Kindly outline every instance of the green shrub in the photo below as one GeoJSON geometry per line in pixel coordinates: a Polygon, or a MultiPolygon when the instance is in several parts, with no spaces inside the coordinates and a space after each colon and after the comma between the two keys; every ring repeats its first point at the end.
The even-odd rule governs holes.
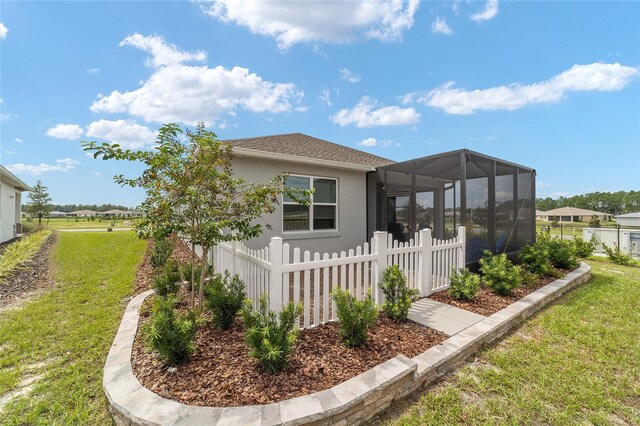
{"type": "Polygon", "coordinates": [[[168,261],[164,266],[162,272],[155,277],[153,281],[153,288],[159,296],[166,296],[170,294],[175,294],[178,290],[181,282],[180,265],[174,261],[168,261]]]}
{"type": "Polygon", "coordinates": [[[530,287],[535,285],[538,284],[540,277],[539,275],[526,269],[527,268],[520,268],[520,273],[522,281],[522,286],[526,287],[530,287]]]}
{"type": "Polygon", "coordinates": [[[450,285],[449,292],[451,296],[458,300],[473,300],[480,286],[480,277],[476,274],[472,273],[469,269],[465,268],[453,269],[450,278],[450,285]]]}
{"type": "Polygon", "coordinates": [[[595,250],[597,243],[593,236],[589,241],[584,241],[583,237],[577,236],[571,241],[573,246],[575,255],[582,258],[586,258],[592,255],[595,250]]]}
{"type": "Polygon", "coordinates": [[[382,279],[379,285],[385,296],[385,301],[382,307],[383,310],[388,317],[396,321],[403,322],[407,320],[409,309],[413,300],[419,293],[417,289],[410,289],[407,285],[405,277],[398,265],[393,265],[386,268],[383,272],[382,279]]]}
{"type": "Polygon", "coordinates": [[[501,295],[510,295],[514,289],[520,286],[522,282],[522,278],[520,274],[520,267],[513,264],[504,253],[497,255],[493,255],[486,249],[483,256],[480,260],[480,271],[483,277],[485,284],[495,293],[501,295]]]}
{"type": "Polygon", "coordinates": [[[175,308],[176,303],[176,299],[172,297],[156,297],[153,312],[150,321],[145,330],[147,344],[157,353],[159,358],[167,364],[172,365],[178,364],[186,361],[195,350],[193,342],[197,328],[196,314],[191,311],[185,315],[178,315],[175,308]]]}
{"type": "Polygon", "coordinates": [[[220,329],[225,330],[229,329],[234,322],[239,311],[242,307],[245,296],[245,283],[241,280],[237,274],[232,277],[227,270],[224,275],[220,274],[215,274],[213,278],[204,288],[207,306],[214,314],[213,319],[214,325],[220,329]]]}
{"type": "Polygon", "coordinates": [[[278,314],[268,308],[266,294],[260,298],[259,309],[255,311],[250,300],[245,300],[242,311],[243,318],[247,329],[245,339],[250,349],[250,354],[259,361],[263,368],[274,373],[284,368],[287,364],[289,355],[297,338],[297,331],[295,324],[302,311],[302,304],[295,305],[292,301],[283,307],[282,311],[278,314]]]}
{"type": "Polygon", "coordinates": [[[374,326],[378,314],[375,302],[369,293],[363,300],[359,301],[347,291],[336,288],[333,292],[332,297],[336,304],[338,318],[340,330],[340,334],[345,345],[350,348],[359,346],[365,343],[368,338],[368,330],[374,326]]]}
{"type": "Polygon", "coordinates": [[[151,255],[151,262],[152,266],[157,267],[161,266],[165,264],[172,253],[174,248],[174,243],[168,238],[156,238],[153,251],[151,255]]]}
{"type": "Polygon", "coordinates": [[[603,248],[609,260],[618,265],[626,266],[630,266],[632,264],[632,260],[631,256],[626,254],[621,251],[618,245],[614,243],[613,248],[608,247],[606,244],[602,243],[603,248]]]}
{"type": "Polygon", "coordinates": [[[548,244],[549,252],[549,258],[552,264],[555,268],[574,269],[579,266],[579,262],[575,254],[574,248],[571,242],[555,238],[550,240],[548,244]]]}
{"type": "Polygon", "coordinates": [[[598,217],[593,215],[589,223],[589,227],[594,228],[599,228],[601,227],[601,223],[598,217]]]}

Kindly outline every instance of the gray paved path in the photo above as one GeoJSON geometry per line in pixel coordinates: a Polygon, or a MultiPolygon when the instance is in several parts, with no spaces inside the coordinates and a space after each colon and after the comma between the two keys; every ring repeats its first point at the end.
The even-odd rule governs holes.
{"type": "Polygon", "coordinates": [[[413,303],[409,311],[409,319],[442,332],[449,336],[456,334],[484,319],[484,316],[471,312],[446,304],[432,300],[427,298],[423,298],[413,303]]]}

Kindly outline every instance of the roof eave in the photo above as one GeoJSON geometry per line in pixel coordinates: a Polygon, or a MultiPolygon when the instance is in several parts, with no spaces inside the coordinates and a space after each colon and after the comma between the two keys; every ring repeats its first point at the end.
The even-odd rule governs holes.
{"type": "Polygon", "coordinates": [[[239,157],[246,157],[270,160],[275,160],[287,162],[315,165],[321,164],[322,166],[346,170],[366,172],[376,170],[374,166],[365,165],[328,160],[306,157],[288,154],[277,153],[258,150],[233,146],[232,148],[235,155],[239,157]]]}
{"type": "Polygon", "coordinates": [[[27,191],[31,191],[31,187],[17,177],[7,169],[3,166],[0,166],[0,174],[4,180],[8,183],[12,185],[17,189],[23,192],[27,191]]]}

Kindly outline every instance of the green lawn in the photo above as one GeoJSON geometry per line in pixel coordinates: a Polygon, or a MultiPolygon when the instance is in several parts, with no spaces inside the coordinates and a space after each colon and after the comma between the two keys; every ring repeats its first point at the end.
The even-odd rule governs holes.
{"type": "MultiPolygon", "coordinates": [[[[564,222],[561,223],[563,227],[562,231],[562,235],[583,236],[583,229],[589,227],[589,222],[564,222]]],[[[561,235],[561,227],[551,227],[551,222],[541,221],[536,221],[536,232],[540,232],[550,227],[550,230],[551,235],[561,235]]],[[[601,226],[605,227],[615,227],[616,222],[602,222],[601,226]]]]}
{"type": "Polygon", "coordinates": [[[512,336],[480,354],[477,359],[437,386],[426,392],[417,400],[395,406],[376,422],[402,425],[445,424],[640,424],[640,269],[617,266],[603,259],[590,259],[589,263],[593,266],[593,281],[575,290],[528,322],[512,336]]]}
{"type": "MultiPolygon", "coordinates": [[[[43,218],[42,223],[44,229],[52,230],[71,229],[104,229],[110,226],[113,221],[106,219],[91,221],[80,218],[78,220],[67,218],[50,218],[47,224],[47,218],[43,218]]],[[[115,220],[115,227],[131,227],[136,219],[121,219],[119,220],[115,220]],[[129,222],[128,226],[125,222],[129,222]]],[[[37,228],[38,220],[34,219],[32,222],[28,222],[26,218],[22,218],[23,225],[30,229],[31,228],[37,228]]]]}
{"type": "Polygon", "coordinates": [[[111,424],[101,383],[103,365],[126,303],[125,297],[132,294],[136,267],[143,257],[146,242],[132,238],[132,233],[97,233],[61,233],[52,257],[57,287],[18,309],[0,312],[0,396],[14,388],[19,381],[30,376],[43,374],[28,397],[16,399],[0,414],[1,424],[111,424]]]}

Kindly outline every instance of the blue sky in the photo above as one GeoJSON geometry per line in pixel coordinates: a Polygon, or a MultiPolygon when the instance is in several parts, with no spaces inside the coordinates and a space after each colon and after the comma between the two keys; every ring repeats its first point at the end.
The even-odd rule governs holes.
{"type": "Polygon", "coordinates": [[[134,165],[88,158],[80,147],[80,140],[114,141],[133,148],[149,148],[161,123],[175,121],[190,126],[202,120],[223,139],[293,132],[301,132],[400,161],[464,147],[536,168],[539,196],[640,189],[640,2],[517,2],[495,1],[415,2],[383,1],[376,4],[353,1],[325,3],[230,1],[207,2],[0,2],[0,162],[29,184],[40,178],[48,187],[55,203],[118,203],[135,207],[142,199],[141,191],[122,189],[112,182],[114,173],[135,174],[141,170],[134,165]]]}

